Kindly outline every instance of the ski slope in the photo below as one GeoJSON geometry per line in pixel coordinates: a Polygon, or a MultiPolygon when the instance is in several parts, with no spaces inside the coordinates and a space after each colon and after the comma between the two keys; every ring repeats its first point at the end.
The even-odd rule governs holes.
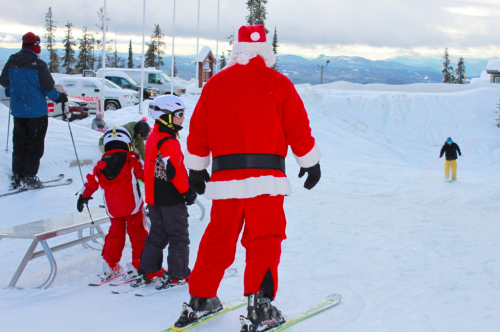
{"type": "MultiPolygon", "coordinates": [[[[338,82],[321,86],[300,85],[296,86],[308,111],[313,131],[322,152],[322,179],[311,192],[302,187],[304,179],[297,179],[299,168],[291,154],[287,159],[287,173],[291,181],[292,195],[285,200],[288,228],[280,268],[280,286],[275,305],[289,316],[319,301],[333,291],[342,295],[342,302],[336,307],[286,331],[399,332],[468,332],[472,331],[497,332],[500,325],[500,226],[498,222],[500,189],[497,179],[500,159],[500,131],[495,122],[500,89],[493,85],[487,87],[434,84],[418,84],[401,86],[365,85],[338,82]],[[442,144],[449,135],[464,149],[471,141],[475,141],[458,161],[458,182],[443,183],[443,157],[424,178],[424,173],[438,157],[442,144]]],[[[189,299],[187,288],[182,288],[145,298],[130,295],[112,295],[108,286],[91,288],[87,285],[102,268],[100,253],[79,246],[55,253],[59,271],[53,286],[46,291],[29,288],[41,284],[49,273],[49,263],[43,258],[31,261],[17,285],[27,289],[0,289],[0,311],[2,315],[2,331],[74,332],[101,331],[160,331],[171,325],[179,316],[182,302],[189,299]]],[[[74,185],[31,192],[0,199],[0,228],[76,211],[76,193],[82,186],[78,169],[69,165],[75,159],[67,124],[51,118],[39,175],[46,178],[62,173],[74,179],[74,185]]],[[[5,239],[0,242],[0,285],[7,285],[29,245],[29,241],[5,239]]],[[[94,164],[100,157],[97,142],[100,134],[90,130],[91,118],[71,123],[80,158],[94,164]]],[[[233,267],[238,269],[237,276],[223,279],[219,292],[221,300],[230,301],[242,295],[245,250],[239,245],[233,267]]],[[[198,222],[199,209],[190,206],[191,262],[193,267],[199,242],[209,217],[198,222]]],[[[246,313],[243,308],[204,325],[202,331],[239,331],[238,315],[246,313]]],[[[142,118],[136,107],[106,113],[105,121],[111,126],[142,118]]],[[[7,188],[11,158],[10,152],[0,159],[0,188],[7,188]]],[[[190,116],[198,99],[191,95],[183,98],[188,108],[185,130],[181,131],[181,143],[184,147],[190,116]]],[[[7,108],[0,106],[0,143],[6,144],[7,108]]],[[[131,251],[127,245],[121,263],[131,259],[131,251]]],[[[96,193],[91,205],[102,204],[102,194],[96,193]]],[[[201,197],[200,201],[209,209],[211,202],[201,197]]],[[[83,167],[85,174],[93,168],[88,165],[83,167]]],[[[56,244],[63,239],[53,239],[49,243],[56,244]]]]}

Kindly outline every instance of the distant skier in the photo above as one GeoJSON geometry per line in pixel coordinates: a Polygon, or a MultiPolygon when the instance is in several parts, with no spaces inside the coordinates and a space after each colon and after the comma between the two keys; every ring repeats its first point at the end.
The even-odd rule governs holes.
{"type": "Polygon", "coordinates": [[[207,82],[191,118],[189,135],[187,139],[186,165],[189,169],[189,184],[199,194],[205,193],[206,198],[213,199],[211,218],[200,243],[197,259],[189,282],[190,302],[184,303],[182,313],[174,326],[181,328],[197,322],[201,318],[224,310],[217,291],[225,271],[234,261],[237,242],[243,227],[242,244],[246,249],[246,264],[244,280],[244,295],[248,297],[247,317],[241,316],[241,331],[265,331],[284,323],[284,315],[272,304],[278,288],[278,269],[281,253],[281,243],[285,238],[286,220],[283,208],[284,197],[291,194],[291,188],[285,173],[285,157],[290,146],[300,167],[299,178],[308,173],[304,187],[311,190],[320,180],[320,152],[312,135],[306,110],[292,82],[285,76],[270,68],[276,60],[270,44],[266,42],[266,33],[263,25],[241,26],[227,66],[207,82]],[[206,172],[212,158],[212,175],[206,172]]]}
{"type": "Polygon", "coordinates": [[[82,212],[85,204],[91,199],[93,194],[99,187],[103,188],[106,211],[110,218],[111,223],[102,252],[103,259],[105,260],[101,277],[102,281],[109,279],[123,272],[120,262],[126,239],[126,232],[128,233],[132,246],[132,262],[127,264],[128,271],[127,278],[133,278],[138,276],[137,270],[140,266],[140,256],[145,243],[145,239],[148,234],[143,213],[143,201],[137,180],[143,180],[144,172],[138,156],[135,152],[129,150],[131,138],[127,130],[121,127],[115,127],[105,132],[104,139],[105,152],[94,168],[93,173],[86,176],[88,181],[84,185],[85,189],[78,199],[77,204],[77,211],[82,212]]]}
{"type": "Polygon", "coordinates": [[[195,201],[197,195],[188,185],[188,174],[184,164],[184,158],[179,141],[176,139],[184,121],[185,106],[182,100],[175,96],[160,96],[152,101],[149,108],[152,118],[156,120],[153,130],[146,143],[145,176],[145,193],[151,226],[141,258],[140,277],[130,286],[137,287],[152,281],[154,277],[164,277],[161,287],[170,287],[180,282],[184,282],[190,275],[189,262],[189,247],[188,214],[187,205],[192,205],[195,201]],[[168,251],[167,261],[168,265],[168,273],[162,269],[163,259],[163,251],[168,244],[168,251]]]}
{"type": "Polygon", "coordinates": [[[452,176],[452,181],[457,181],[457,151],[459,156],[462,156],[459,146],[454,142],[452,141],[451,137],[448,137],[441,150],[440,154],[440,158],[445,154],[446,159],[444,168],[444,175],[445,181],[449,180],[449,174],[451,168],[452,176]]]}
{"type": "MultiPolygon", "coordinates": [[[[129,133],[132,139],[131,147],[133,151],[134,151],[140,156],[141,160],[145,160],[145,147],[144,140],[147,139],[151,129],[147,121],[142,120],[136,121],[129,122],[121,126],[126,129],[129,133]]],[[[102,136],[99,141],[99,147],[102,153],[104,151],[103,140],[104,136],[102,136]]]]}
{"type": "Polygon", "coordinates": [[[97,110],[96,115],[92,122],[92,129],[95,130],[99,131],[104,133],[108,128],[108,127],[104,119],[104,113],[100,111],[98,111],[97,110]]]}
{"type": "Polygon", "coordinates": [[[67,96],[56,91],[54,87],[54,81],[45,62],[38,57],[41,51],[40,37],[29,31],[22,38],[23,43],[21,51],[12,55],[5,65],[0,77],[0,85],[6,88],[6,93],[10,98],[10,108],[14,118],[13,139],[12,170],[12,180],[11,187],[15,189],[22,185],[32,188],[40,187],[41,183],[37,175],[42,157],[44,153],[44,141],[48,126],[48,110],[46,97],[57,103],[68,102],[67,96]]]}

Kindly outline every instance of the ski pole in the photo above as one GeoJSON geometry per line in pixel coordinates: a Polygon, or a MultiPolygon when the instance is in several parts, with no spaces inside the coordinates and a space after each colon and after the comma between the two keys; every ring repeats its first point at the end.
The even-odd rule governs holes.
{"type": "MultiPolygon", "coordinates": [[[[62,103],[63,112],[64,112],[70,133],[72,142],[74,149],[77,162],[82,181],[83,185],[85,183],[82,171],[81,166],[77,152],[77,151],[72,131],[70,124],[69,117],[69,108],[66,103],[62,103]]],[[[88,205],[88,203],[86,203],[87,210],[91,219],[93,225],[94,221],[88,205]]]]}
{"type": "Polygon", "coordinates": [[[441,160],[441,157],[439,157],[432,165],[423,175],[422,177],[423,177],[427,174],[429,170],[433,168],[433,167],[437,162],[440,158],[441,160]]]}
{"type": "Polygon", "coordinates": [[[475,139],[473,140],[472,141],[462,152],[465,152],[475,141],[475,139]]]}
{"type": "Polygon", "coordinates": [[[7,138],[6,149],[6,153],[7,155],[9,150],[8,148],[9,142],[10,126],[11,110],[9,107],[8,122],[7,138]]]}

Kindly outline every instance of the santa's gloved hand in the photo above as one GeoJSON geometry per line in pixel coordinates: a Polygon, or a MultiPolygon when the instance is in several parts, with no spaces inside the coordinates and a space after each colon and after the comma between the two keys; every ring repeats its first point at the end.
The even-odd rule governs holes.
{"type": "Polygon", "coordinates": [[[196,192],[191,188],[189,188],[186,192],[181,194],[183,200],[186,205],[190,205],[194,204],[195,200],[196,200],[197,196],[196,192]]]}
{"type": "Polygon", "coordinates": [[[301,167],[298,176],[300,178],[301,178],[305,175],[306,171],[308,174],[307,178],[304,184],[304,187],[309,190],[313,188],[319,181],[321,177],[321,172],[319,163],[315,165],[307,168],[301,167]]]}
{"type": "Polygon", "coordinates": [[[77,210],[80,212],[84,211],[83,210],[84,204],[87,205],[88,205],[89,200],[94,199],[91,197],[86,198],[81,195],[83,194],[80,194],[77,203],[77,210]]]}
{"type": "Polygon", "coordinates": [[[200,195],[204,194],[206,186],[206,182],[208,182],[210,178],[210,176],[206,169],[200,171],[196,170],[191,170],[190,168],[189,173],[189,175],[188,182],[190,186],[196,193],[200,195]]]}

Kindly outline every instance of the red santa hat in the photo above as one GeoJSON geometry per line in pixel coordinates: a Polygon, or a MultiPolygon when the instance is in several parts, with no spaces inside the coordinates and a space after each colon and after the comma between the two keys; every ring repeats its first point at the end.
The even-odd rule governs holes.
{"type": "Polygon", "coordinates": [[[40,37],[31,32],[27,32],[22,38],[23,43],[22,45],[22,49],[29,49],[33,51],[38,54],[40,54],[41,50],[40,43],[40,37]]]}
{"type": "Polygon", "coordinates": [[[267,42],[265,27],[262,25],[251,25],[249,26],[242,26],[238,32],[238,42],[233,44],[233,49],[226,67],[229,67],[237,63],[242,65],[246,65],[250,59],[258,55],[262,57],[269,68],[274,65],[276,61],[275,53],[273,53],[271,44],[267,42]]]}

